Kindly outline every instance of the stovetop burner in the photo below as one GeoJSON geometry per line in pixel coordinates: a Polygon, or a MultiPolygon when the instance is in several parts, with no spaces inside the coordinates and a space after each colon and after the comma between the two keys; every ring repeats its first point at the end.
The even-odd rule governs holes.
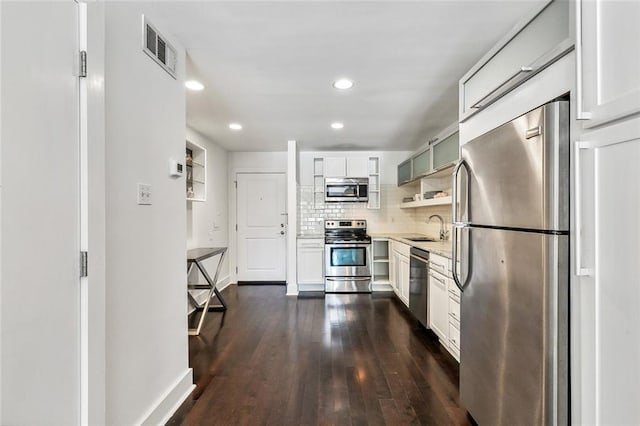
{"type": "Polygon", "coordinates": [[[325,244],[337,244],[370,243],[371,239],[366,232],[366,220],[325,220],[325,244]]]}

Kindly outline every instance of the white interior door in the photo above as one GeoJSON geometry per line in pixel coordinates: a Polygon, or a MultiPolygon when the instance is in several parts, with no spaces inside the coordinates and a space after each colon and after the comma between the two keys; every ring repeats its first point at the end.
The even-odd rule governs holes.
{"type": "Polygon", "coordinates": [[[285,175],[276,173],[262,174],[237,174],[237,213],[238,281],[286,281],[286,188],[285,175]]]}
{"type": "Polygon", "coordinates": [[[79,186],[79,86],[77,74],[78,60],[78,4],[70,0],[63,2],[4,2],[0,3],[1,109],[1,267],[0,296],[1,357],[1,424],[30,425],[74,425],[80,423],[80,369],[79,186]]]}

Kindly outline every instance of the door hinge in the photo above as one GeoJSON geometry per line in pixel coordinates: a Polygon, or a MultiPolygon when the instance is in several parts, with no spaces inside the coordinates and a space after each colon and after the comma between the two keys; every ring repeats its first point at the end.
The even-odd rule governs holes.
{"type": "Polygon", "coordinates": [[[234,181],[235,188],[237,189],[238,185],[237,181],[234,181]]]}
{"type": "Polygon", "coordinates": [[[235,269],[236,275],[238,272],[238,268],[236,265],[235,269]]]}
{"type": "Polygon", "coordinates": [[[80,277],[87,277],[88,275],[88,252],[86,251],[81,251],[80,254],[80,277]]]}
{"type": "Polygon", "coordinates": [[[235,227],[236,233],[238,230],[238,226],[236,223],[235,227]]]}
{"type": "Polygon", "coordinates": [[[80,51],[79,68],[79,77],[84,78],[88,77],[87,76],[87,52],[83,50],[84,51],[80,51]]]}

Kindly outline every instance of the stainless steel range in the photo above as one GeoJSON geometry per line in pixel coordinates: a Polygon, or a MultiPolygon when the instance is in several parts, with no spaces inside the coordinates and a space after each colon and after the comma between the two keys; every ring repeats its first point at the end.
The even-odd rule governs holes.
{"type": "Polygon", "coordinates": [[[366,232],[366,220],[325,220],[325,292],[332,293],[352,292],[371,293],[371,274],[370,259],[371,239],[366,232]]]}

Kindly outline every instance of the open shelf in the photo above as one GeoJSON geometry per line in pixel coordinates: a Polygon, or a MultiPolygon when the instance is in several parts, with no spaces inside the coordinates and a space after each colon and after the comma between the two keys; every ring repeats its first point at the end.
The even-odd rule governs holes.
{"type": "Polygon", "coordinates": [[[452,196],[436,198],[426,200],[406,202],[407,203],[401,203],[400,206],[402,208],[414,208],[430,206],[451,205],[452,201],[452,196]]]}
{"type": "Polygon", "coordinates": [[[185,160],[186,166],[186,197],[187,201],[206,201],[206,149],[190,141],[186,141],[185,160]]]}

